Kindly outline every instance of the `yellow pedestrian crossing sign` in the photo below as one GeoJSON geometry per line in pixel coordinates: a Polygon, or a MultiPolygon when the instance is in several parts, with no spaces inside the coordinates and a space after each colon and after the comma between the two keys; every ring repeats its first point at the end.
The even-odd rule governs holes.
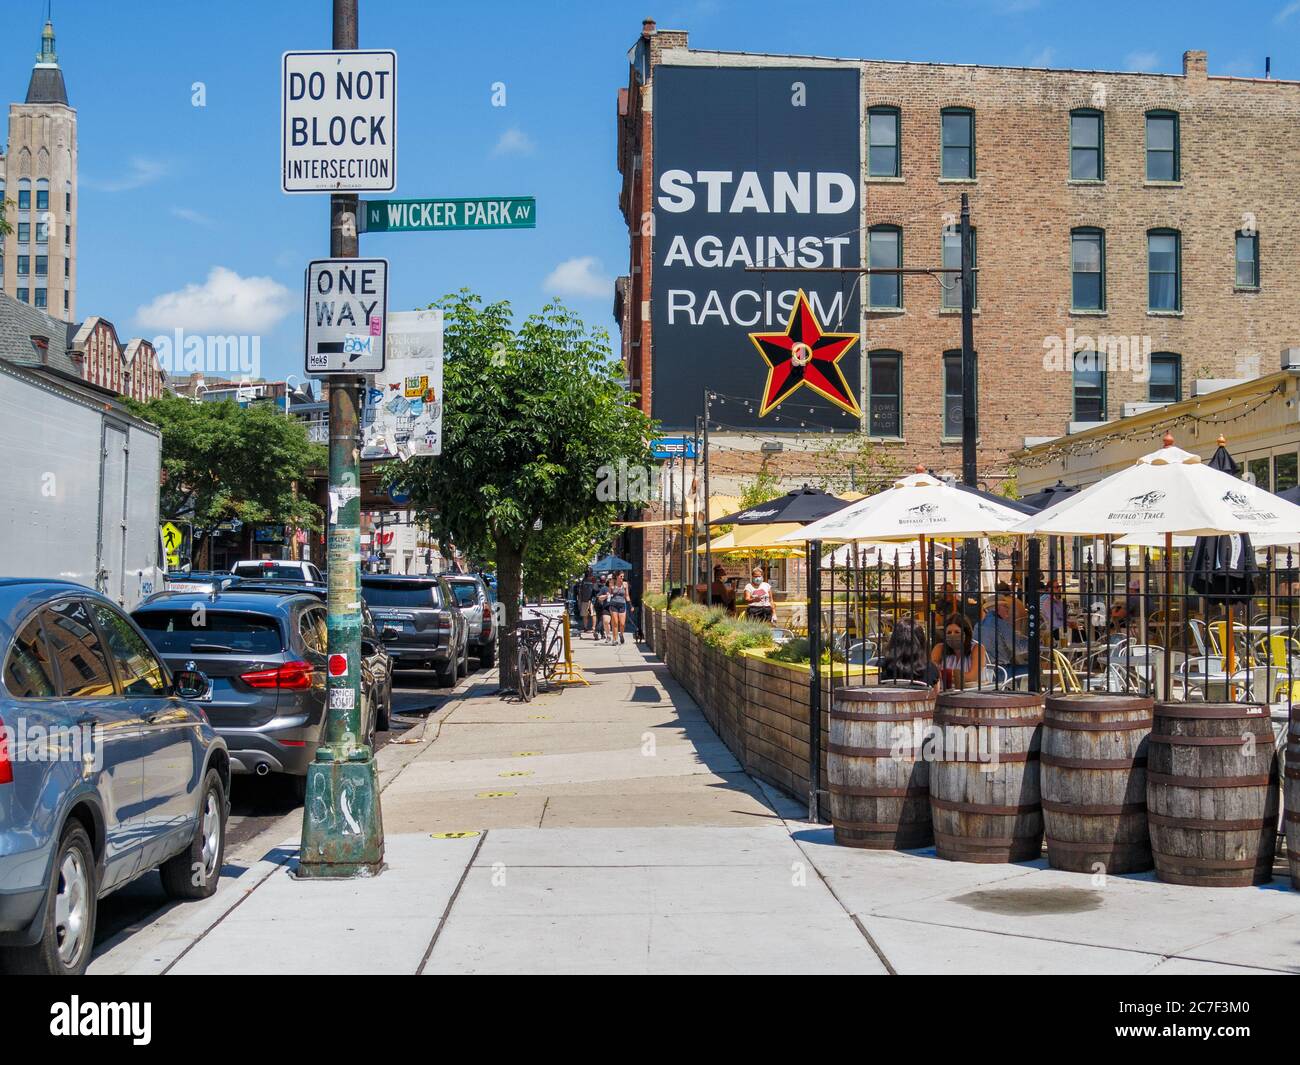
{"type": "Polygon", "coordinates": [[[161,523],[160,532],[166,567],[169,570],[180,568],[182,564],[182,556],[186,538],[182,529],[173,522],[168,521],[161,523]]]}

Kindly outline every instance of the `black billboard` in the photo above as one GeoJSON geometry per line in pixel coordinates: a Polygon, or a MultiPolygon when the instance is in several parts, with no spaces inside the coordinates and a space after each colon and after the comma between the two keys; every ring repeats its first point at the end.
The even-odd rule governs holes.
{"type": "Polygon", "coordinates": [[[748,266],[857,267],[860,263],[860,138],[859,71],[855,68],[726,68],[660,66],[654,72],[653,354],[652,413],[667,429],[689,429],[701,413],[705,387],[727,398],[711,412],[722,425],[780,431],[855,430],[861,418],[858,274],[746,272],[748,266]]]}

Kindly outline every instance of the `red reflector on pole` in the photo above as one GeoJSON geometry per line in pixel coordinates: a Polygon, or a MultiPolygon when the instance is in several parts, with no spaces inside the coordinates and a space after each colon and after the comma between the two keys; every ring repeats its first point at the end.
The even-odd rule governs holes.
{"type": "Polygon", "coordinates": [[[348,663],[347,656],[343,654],[331,654],[328,659],[328,671],[330,676],[336,677],[348,675],[348,663]]]}

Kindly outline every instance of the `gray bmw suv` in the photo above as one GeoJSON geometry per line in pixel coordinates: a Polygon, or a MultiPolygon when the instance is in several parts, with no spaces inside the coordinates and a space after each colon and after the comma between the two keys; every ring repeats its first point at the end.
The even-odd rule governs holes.
{"type": "Polygon", "coordinates": [[[378,625],[389,631],[384,641],[397,669],[433,669],[441,686],[454,686],[460,677],[468,674],[468,626],[454,593],[446,578],[438,575],[414,576],[362,575],[362,594],[378,625]]]}

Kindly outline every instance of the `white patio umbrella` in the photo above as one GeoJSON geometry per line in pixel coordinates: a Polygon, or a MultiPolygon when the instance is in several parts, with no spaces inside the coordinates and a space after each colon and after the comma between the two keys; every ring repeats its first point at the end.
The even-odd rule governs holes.
{"type": "MultiPolygon", "coordinates": [[[[845,544],[824,555],[822,561],[823,568],[834,566],[838,568],[850,566],[855,556],[861,565],[870,567],[879,564],[889,567],[897,563],[901,568],[922,564],[925,556],[920,540],[900,542],[860,542],[853,544],[845,544]]],[[[949,550],[947,544],[935,543],[936,551],[945,552],[949,550]]]]}
{"type": "Polygon", "coordinates": [[[926,473],[918,472],[897,481],[890,487],[806,526],[782,539],[811,541],[817,539],[840,542],[861,541],[892,541],[918,539],[924,545],[925,539],[960,539],[1011,533],[1026,516],[1022,513],[952,487],[926,473]]]}
{"type": "MultiPolygon", "coordinates": [[[[1207,464],[1200,457],[1174,446],[1172,435],[1166,433],[1162,448],[1143,456],[1132,465],[1022,521],[1014,531],[1019,533],[1085,536],[1108,535],[1162,536],[1165,550],[1166,587],[1172,580],[1171,554],[1175,536],[1215,536],[1249,533],[1253,543],[1264,538],[1283,543],[1300,539],[1300,507],[1207,464]]],[[[1230,647],[1232,626],[1229,612],[1227,633],[1230,647]]],[[[1166,680],[1168,684],[1169,659],[1166,655],[1166,680]]]]}

